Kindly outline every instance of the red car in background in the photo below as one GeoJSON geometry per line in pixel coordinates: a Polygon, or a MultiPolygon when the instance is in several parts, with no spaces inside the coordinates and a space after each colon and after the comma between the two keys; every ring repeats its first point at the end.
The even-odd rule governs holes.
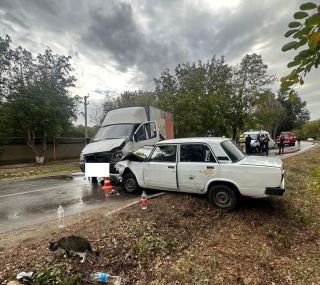
{"type": "Polygon", "coordinates": [[[291,146],[295,145],[295,143],[297,139],[296,135],[294,133],[290,132],[281,132],[280,136],[278,136],[276,141],[278,146],[279,146],[280,138],[280,137],[283,133],[285,139],[284,142],[284,144],[288,144],[289,146],[293,145],[291,146]]]}

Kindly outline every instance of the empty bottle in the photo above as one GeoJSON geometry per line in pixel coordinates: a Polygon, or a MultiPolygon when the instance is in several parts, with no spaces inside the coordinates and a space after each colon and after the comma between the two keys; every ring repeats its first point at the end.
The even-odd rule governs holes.
{"type": "Polygon", "coordinates": [[[147,196],[145,192],[146,191],[143,191],[141,197],[141,209],[147,209],[147,196]]]}
{"type": "Polygon", "coordinates": [[[97,281],[99,282],[103,282],[112,284],[116,285],[120,285],[121,279],[121,277],[119,276],[113,276],[106,273],[100,272],[95,272],[97,273],[92,273],[89,275],[92,279],[97,281]]]}
{"type": "Polygon", "coordinates": [[[58,221],[58,228],[63,228],[65,226],[64,221],[64,210],[62,206],[63,205],[59,205],[59,207],[57,211],[58,221]]]}

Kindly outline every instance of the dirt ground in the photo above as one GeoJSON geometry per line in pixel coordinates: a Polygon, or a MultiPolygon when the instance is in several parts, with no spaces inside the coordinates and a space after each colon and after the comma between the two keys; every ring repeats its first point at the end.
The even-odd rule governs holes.
{"type": "MultiPolygon", "coordinates": [[[[168,193],[148,200],[148,210],[141,210],[139,203],[116,211],[119,205],[114,205],[115,208],[103,208],[71,216],[66,218],[66,227],[58,231],[56,221],[41,224],[0,235],[0,284],[8,284],[9,280],[14,280],[19,272],[35,271],[45,267],[64,266],[70,275],[81,274],[80,284],[98,284],[88,278],[89,273],[101,271],[122,276],[122,284],[152,285],[161,284],[183,285],[188,284],[264,284],[273,285],[320,284],[320,231],[319,227],[320,193],[320,148],[318,147],[308,152],[285,159],[286,179],[286,191],[284,196],[264,199],[243,199],[240,208],[234,212],[226,212],[213,208],[205,197],[178,193],[168,193]],[[97,260],[89,256],[82,265],[79,257],[63,258],[63,251],[49,252],[48,242],[72,234],[83,236],[90,240],[93,249],[99,251],[100,256],[97,260]]],[[[138,201],[134,199],[123,204],[130,203],[138,201]]]]}

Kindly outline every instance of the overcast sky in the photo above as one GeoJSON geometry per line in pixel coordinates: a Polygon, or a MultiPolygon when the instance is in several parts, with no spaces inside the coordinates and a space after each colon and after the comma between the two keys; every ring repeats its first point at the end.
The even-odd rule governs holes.
{"type": "MultiPolygon", "coordinates": [[[[106,94],[131,90],[154,90],[153,78],[159,78],[164,69],[169,68],[172,72],[178,63],[196,62],[200,60],[205,62],[215,55],[219,58],[223,55],[228,64],[237,65],[246,54],[259,53],[267,66],[269,74],[275,74],[279,79],[289,74],[290,70],[286,66],[293,58],[296,51],[283,53],[280,48],[292,39],[284,37],[294,13],[299,10],[299,6],[307,1],[293,0],[289,1],[269,0],[136,0],[129,1],[108,0],[0,0],[0,37],[4,38],[8,34],[11,38],[13,46],[21,46],[34,54],[43,53],[47,46],[51,48],[55,54],[72,55],[72,62],[77,80],[73,93],[82,96],[89,94],[89,113],[92,113],[95,105],[101,105],[106,94]]],[[[320,118],[320,97],[318,92],[320,85],[319,76],[320,70],[314,70],[306,77],[304,86],[296,88],[303,100],[307,101],[307,107],[313,120],[320,118]]],[[[272,88],[275,92],[279,89],[280,83],[278,82],[272,88]]],[[[78,122],[83,124],[84,120],[80,117],[78,122]]]]}

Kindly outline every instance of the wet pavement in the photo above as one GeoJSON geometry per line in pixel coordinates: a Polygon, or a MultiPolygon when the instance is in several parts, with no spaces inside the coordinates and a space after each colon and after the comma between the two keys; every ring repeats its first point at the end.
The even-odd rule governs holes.
{"type": "Polygon", "coordinates": [[[63,206],[66,216],[110,205],[139,196],[139,194],[136,195],[123,193],[120,188],[115,190],[113,195],[107,194],[102,190],[100,183],[91,183],[86,179],[82,173],[75,173],[75,174],[46,177],[40,178],[6,181],[0,183],[0,233],[7,232],[22,227],[57,219],[57,210],[60,203],[63,206]]]}

